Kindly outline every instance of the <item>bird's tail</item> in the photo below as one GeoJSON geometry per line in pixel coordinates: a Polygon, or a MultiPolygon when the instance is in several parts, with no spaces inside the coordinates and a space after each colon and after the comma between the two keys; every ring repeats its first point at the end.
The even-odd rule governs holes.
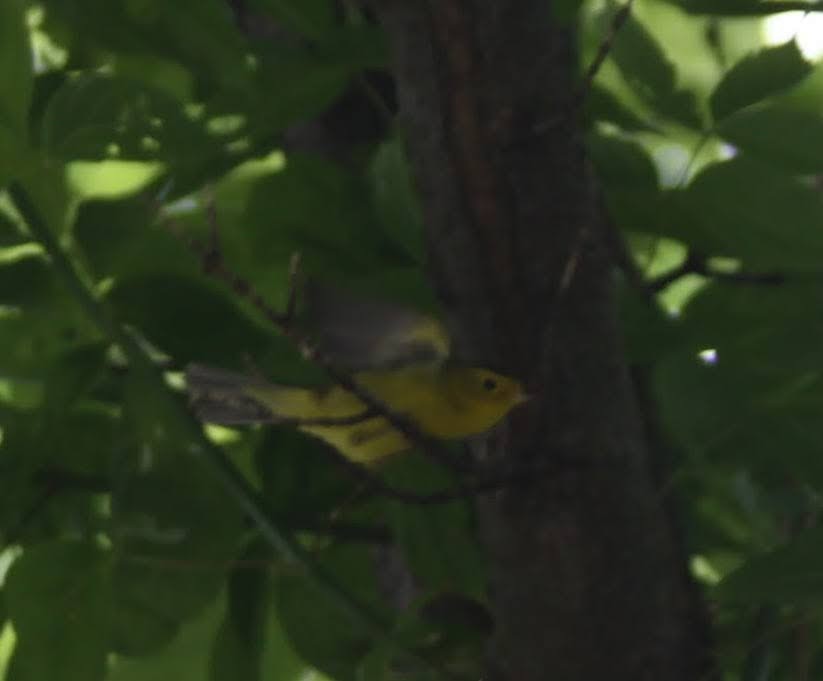
{"type": "Polygon", "coordinates": [[[253,396],[255,388],[274,387],[263,380],[242,374],[191,363],[186,369],[184,376],[192,407],[200,419],[207,422],[226,425],[233,425],[269,422],[280,420],[271,410],[253,396]]]}

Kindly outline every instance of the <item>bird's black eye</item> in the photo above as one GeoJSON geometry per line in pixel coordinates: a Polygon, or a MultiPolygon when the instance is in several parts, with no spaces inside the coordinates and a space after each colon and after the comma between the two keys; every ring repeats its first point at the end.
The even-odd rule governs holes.
{"type": "Polygon", "coordinates": [[[482,385],[485,390],[490,392],[496,390],[497,386],[497,382],[491,378],[487,378],[483,380],[482,385]]]}

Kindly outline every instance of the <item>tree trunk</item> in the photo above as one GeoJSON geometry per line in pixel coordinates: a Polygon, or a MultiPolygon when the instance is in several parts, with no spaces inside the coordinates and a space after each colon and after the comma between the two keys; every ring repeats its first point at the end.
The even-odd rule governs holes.
{"type": "Polygon", "coordinates": [[[478,502],[480,528],[492,568],[491,601],[496,627],[493,649],[489,650],[489,678],[511,681],[696,680],[709,669],[710,653],[702,606],[669,514],[649,474],[648,453],[620,341],[612,269],[583,147],[580,120],[573,102],[577,71],[573,28],[554,16],[550,0],[380,0],[375,5],[392,43],[399,97],[411,162],[424,207],[433,277],[454,324],[460,358],[501,369],[524,379],[537,398],[513,418],[484,454],[484,463],[534,472],[527,484],[517,484],[478,502]]]}

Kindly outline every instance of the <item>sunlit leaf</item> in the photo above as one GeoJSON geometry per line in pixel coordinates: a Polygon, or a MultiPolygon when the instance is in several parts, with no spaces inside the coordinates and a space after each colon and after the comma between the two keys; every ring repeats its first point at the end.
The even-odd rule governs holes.
{"type": "Polygon", "coordinates": [[[795,42],[792,41],[779,46],[766,48],[737,62],[724,76],[710,96],[710,105],[714,120],[720,121],[742,108],[782,91],[796,84],[812,71],[812,65],[804,59],[795,42]]]}
{"type": "Polygon", "coordinates": [[[184,159],[183,152],[196,152],[198,159],[210,152],[213,143],[196,122],[186,117],[179,103],[162,92],[150,89],[134,81],[95,74],[84,74],[68,80],[58,88],[49,102],[43,118],[41,136],[42,142],[48,154],[55,158],[94,160],[112,158],[139,160],[161,159],[189,163],[195,161],[191,157],[184,159]]]}
{"type": "Polygon", "coordinates": [[[630,16],[624,24],[614,41],[611,54],[625,80],[642,99],[661,114],[690,127],[701,128],[701,118],[698,112],[696,98],[694,94],[679,87],[676,69],[665,53],[661,45],[642,23],[630,16]]]}

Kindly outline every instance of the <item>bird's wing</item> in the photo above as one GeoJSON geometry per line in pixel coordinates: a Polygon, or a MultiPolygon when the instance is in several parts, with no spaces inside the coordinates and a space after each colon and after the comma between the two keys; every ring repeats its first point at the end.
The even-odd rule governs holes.
{"type": "Polygon", "coordinates": [[[192,407],[202,421],[226,425],[246,424],[278,421],[277,417],[261,402],[248,394],[249,388],[258,385],[267,385],[262,380],[251,378],[245,375],[196,364],[191,364],[186,367],[185,380],[192,407]]]}
{"type": "Polygon", "coordinates": [[[363,298],[316,281],[308,281],[304,289],[305,319],[308,329],[321,351],[341,366],[355,371],[400,367],[418,363],[440,363],[448,357],[450,350],[450,339],[445,327],[436,317],[383,300],[363,298]]]}

